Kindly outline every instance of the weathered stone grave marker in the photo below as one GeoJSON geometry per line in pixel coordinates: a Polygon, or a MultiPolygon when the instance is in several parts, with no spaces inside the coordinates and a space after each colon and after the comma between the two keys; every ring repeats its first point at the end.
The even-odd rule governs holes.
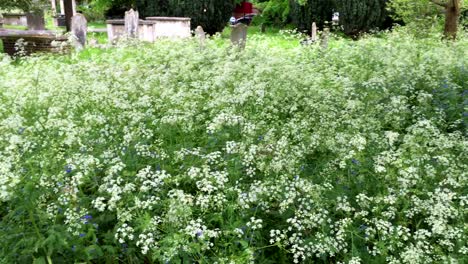
{"type": "Polygon", "coordinates": [[[200,49],[203,49],[205,45],[206,34],[201,26],[198,26],[195,31],[196,36],[199,42],[199,45],[200,49]]]}
{"type": "Polygon", "coordinates": [[[80,50],[84,48],[86,44],[87,30],[87,21],[84,15],[83,15],[79,13],[72,17],[71,30],[71,32],[75,39],[73,40],[73,44],[76,49],[80,50]]]}
{"type": "Polygon", "coordinates": [[[315,22],[312,23],[311,34],[311,41],[314,42],[317,40],[317,27],[315,22]]]}
{"type": "Polygon", "coordinates": [[[232,32],[231,33],[231,40],[232,44],[238,46],[242,49],[244,49],[246,44],[247,36],[247,32],[248,26],[242,23],[239,23],[235,25],[231,25],[232,32]]]}
{"type": "Polygon", "coordinates": [[[40,12],[31,12],[26,14],[27,26],[29,30],[45,30],[45,21],[43,12],[39,11],[40,12]]]}
{"type": "Polygon", "coordinates": [[[130,11],[125,12],[124,22],[126,35],[130,38],[138,38],[139,15],[138,11],[134,11],[133,9],[128,10],[130,11]]]}
{"type": "Polygon", "coordinates": [[[330,32],[330,28],[327,26],[325,26],[323,31],[322,33],[321,46],[323,49],[327,49],[328,47],[329,36],[330,32]]]}

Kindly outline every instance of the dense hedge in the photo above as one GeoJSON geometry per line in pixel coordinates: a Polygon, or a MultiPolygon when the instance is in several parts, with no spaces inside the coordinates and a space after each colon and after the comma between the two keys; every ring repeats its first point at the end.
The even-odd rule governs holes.
{"type": "Polygon", "coordinates": [[[333,1],[325,0],[309,0],[304,6],[296,2],[298,1],[291,2],[291,16],[293,24],[301,31],[310,31],[312,22],[316,22],[321,28],[325,21],[330,21],[333,13],[334,5],[333,1]]]}
{"type": "Polygon", "coordinates": [[[209,34],[213,34],[222,30],[228,22],[233,10],[235,6],[235,0],[220,1],[216,0],[206,0],[202,1],[182,0],[137,0],[136,3],[138,9],[141,17],[156,16],[165,16],[188,17],[192,19],[191,24],[193,29],[199,25],[201,25],[209,34]]]}
{"type": "Polygon", "coordinates": [[[291,18],[293,23],[301,31],[310,30],[312,22],[316,22],[319,26],[323,26],[324,22],[331,20],[333,12],[340,12],[340,22],[346,35],[354,35],[377,28],[384,28],[389,26],[388,22],[389,18],[386,8],[386,4],[388,0],[336,0],[332,1],[326,0],[309,0],[303,5],[299,4],[298,1],[290,1],[291,7],[291,18]]]}
{"type": "Polygon", "coordinates": [[[382,28],[388,16],[386,9],[386,4],[389,0],[336,0],[335,3],[336,9],[340,14],[340,21],[344,28],[344,32],[348,35],[355,35],[361,32],[370,30],[376,28],[382,28]]]}

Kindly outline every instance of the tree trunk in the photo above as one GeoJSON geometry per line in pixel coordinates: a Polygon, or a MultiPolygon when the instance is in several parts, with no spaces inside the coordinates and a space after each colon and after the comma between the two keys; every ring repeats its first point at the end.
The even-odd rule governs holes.
{"type": "Polygon", "coordinates": [[[446,6],[445,15],[445,25],[444,34],[446,38],[451,39],[455,39],[457,34],[458,25],[458,21],[460,14],[460,0],[449,0],[446,6]]]}
{"type": "Polygon", "coordinates": [[[66,25],[66,31],[69,32],[71,31],[71,19],[74,14],[73,13],[73,4],[72,0],[64,0],[64,6],[66,25]]]}

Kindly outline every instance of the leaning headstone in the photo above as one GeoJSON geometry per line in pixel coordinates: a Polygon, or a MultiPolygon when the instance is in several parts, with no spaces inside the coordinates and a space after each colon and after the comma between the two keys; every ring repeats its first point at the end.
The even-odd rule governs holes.
{"type": "Polygon", "coordinates": [[[327,27],[325,27],[323,33],[322,32],[321,46],[323,49],[327,49],[328,47],[328,43],[330,31],[331,30],[327,27]]]}
{"type": "Polygon", "coordinates": [[[199,42],[200,49],[203,49],[205,45],[206,34],[201,26],[199,26],[195,29],[195,33],[197,38],[199,42]]]}
{"type": "Polygon", "coordinates": [[[134,11],[133,9],[128,10],[130,11],[125,12],[125,19],[124,17],[125,23],[125,32],[128,37],[133,38],[138,38],[139,15],[138,11],[134,11]]]}
{"type": "Polygon", "coordinates": [[[27,24],[28,29],[31,30],[45,30],[45,21],[43,12],[31,12],[26,14],[27,24]]]}
{"type": "Polygon", "coordinates": [[[317,40],[317,27],[315,22],[312,23],[311,34],[311,41],[314,42],[317,40]]]}
{"type": "Polygon", "coordinates": [[[87,21],[84,15],[77,13],[76,15],[72,17],[71,24],[71,32],[74,37],[73,45],[78,49],[82,49],[85,47],[87,34],[87,21]]]}
{"type": "Polygon", "coordinates": [[[244,49],[246,44],[247,36],[247,32],[248,26],[242,23],[237,23],[239,24],[233,25],[231,27],[232,30],[230,40],[231,38],[231,43],[236,46],[238,46],[242,49],[244,49]]]}

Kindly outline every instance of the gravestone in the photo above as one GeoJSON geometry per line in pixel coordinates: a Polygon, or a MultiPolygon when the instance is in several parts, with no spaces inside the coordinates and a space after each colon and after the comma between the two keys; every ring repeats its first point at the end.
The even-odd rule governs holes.
{"type": "Polygon", "coordinates": [[[231,43],[236,46],[238,46],[242,49],[244,49],[246,44],[247,36],[247,32],[248,26],[242,23],[239,23],[235,25],[231,25],[231,29],[232,29],[230,40],[231,38],[231,43]]]}
{"type": "Polygon", "coordinates": [[[133,9],[128,10],[130,11],[125,12],[125,19],[124,17],[125,23],[125,31],[127,36],[131,38],[138,38],[139,15],[138,11],[134,11],[133,9]]]}
{"type": "Polygon", "coordinates": [[[45,30],[45,21],[43,12],[32,12],[26,14],[27,26],[29,30],[45,30]]]}
{"type": "Polygon", "coordinates": [[[314,22],[312,23],[311,34],[311,41],[314,42],[317,40],[317,30],[316,23],[314,22]]]}
{"type": "Polygon", "coordinates": [[[71,32],[74,37],[73,44],[76,49],[82,49],[85,47],[87,34],[87,21],[84,15],[83,15],[79,13],[72,17],[71,24],[71,32]]]}
{"type": "Polygon", "coordinates": [[[322,32],[321,46],[323,49],[327,49],[328,47],[328,43],[330,31],[329,27],[325,27],[323,33],[322,32]]]}
{"type": "Polygon", "coordinates": [[[206,34],[201,26],[198,26],[195,31],[196,36],[199,42],[200,49],[204,48],[205,44],[206,34]]]}

